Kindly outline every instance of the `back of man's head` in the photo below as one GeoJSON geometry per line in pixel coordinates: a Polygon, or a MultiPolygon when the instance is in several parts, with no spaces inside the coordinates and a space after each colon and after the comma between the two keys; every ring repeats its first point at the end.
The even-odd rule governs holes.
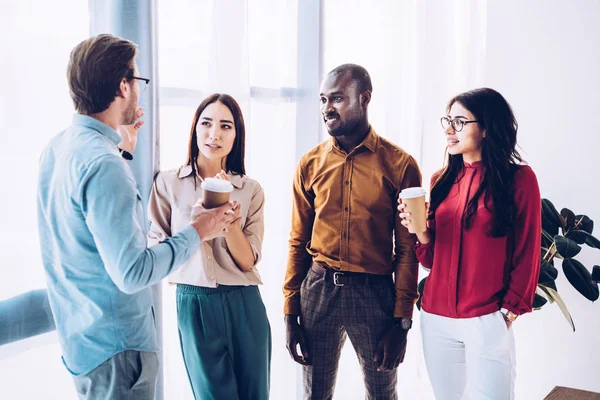
{"type": "Polygon", "coordinates": [[[134,61],[137,54],[137,45],[127,40],[106,34],[102,34],[85,40],[77,45],[71,52],[67,72],[70,94],[77,112],[86,115],[98,113],[106,110],[114,100],[120,87],[121,81],[125,78],[130,80],[134,73],[134,61]]]}
{"type": "Polygon", "coordinates": [[[349,63],[341,65],[330,71],[328,75],[335,75],[345,73],[350,73],[352,80],[356,83],[356,87],[359,94],[368,91],[372,92],[373,90],[370,76],[367,70],[363,67],[359,65],[349,63]]]}

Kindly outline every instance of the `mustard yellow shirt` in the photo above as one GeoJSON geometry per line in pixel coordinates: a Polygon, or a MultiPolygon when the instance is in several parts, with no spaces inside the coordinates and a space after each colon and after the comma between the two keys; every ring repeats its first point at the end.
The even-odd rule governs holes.
{"type": "Polygon", "coordinates": [[[397,210],[397,201],[400,191],[405,188],[421,186],[421,175],[416,161],[398,146],[378,135],[371,129],[365,140],[349,153],[345,152],[333,137],[317,146],[302,157],[296,171],[293,187],[292,225],[288,263],[283,291],[285,296],[284,313],[295,315],[300,314],[300,287],[314,261],[333,270],[384,275],[394,275],[396,291],[395,317],[412,317],[414,303],[418,297],[417,288],[418,263],[414,251],[416,237],[403,226],[397,210]]]}

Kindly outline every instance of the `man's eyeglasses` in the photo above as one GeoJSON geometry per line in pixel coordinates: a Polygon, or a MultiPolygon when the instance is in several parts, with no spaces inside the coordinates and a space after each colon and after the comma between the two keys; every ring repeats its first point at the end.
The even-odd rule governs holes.
{"type": "Polygon", "coordinates": [[[144,84],[142,86],[141,91],[145,91],[149,84],[150,80],[151,79],[140,77],[132,76],[128,76],[128,79],[134,79],[139,80],[144,82],[144,84]]]}
{"type": "Polygon", "coordinates": [[[442,117],[440,121],[443,128],[445,130],[452,125],[453,129],[457,132],[459,132],[463,130],[465,124],[474,123],[480,122],[476,120],[467,120],[456,118],[458,119],[451,119],[447,117],[442,117]]]}

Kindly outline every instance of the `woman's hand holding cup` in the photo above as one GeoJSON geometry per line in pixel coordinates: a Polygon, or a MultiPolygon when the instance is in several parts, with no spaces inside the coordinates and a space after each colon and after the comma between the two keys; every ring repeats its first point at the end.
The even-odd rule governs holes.
{"type": "MultiPolygon", "coordinates": [[[[398,199],[399,204],[397,208],[400,212],[399,215],[402,220],[401,222],[403,226],[410,230],[414,230],[414,229],[411,224],[411,213],[406,204],[402,203],[402,199],[398,199]]],[[[429,202],[425,202],[426,210],[426,219],[429,211],[429,202]]]]}
{"type": "Polygon", "coordinates": [[[207,209],[204,204],[203,199],[199,199],[192,208],[190,224],[196,229],[202,241],[205,241],[220,237],[226,236],[231,225],[239,221],[240,206],[237,201],[230,201],[223,204],[218,207],[207,209]]]}
{"type": "Polygon", "coordinates": [[[400,216],[402,225],[406,227],[410,233],[416,233],[421,243],[429,243],[429,235],[427,227],[427,218],[429,207],[429,203],[425,201],[426,191],[419,187],[403,189],[399,196],[398,203],[399,216],[400,216]]]}

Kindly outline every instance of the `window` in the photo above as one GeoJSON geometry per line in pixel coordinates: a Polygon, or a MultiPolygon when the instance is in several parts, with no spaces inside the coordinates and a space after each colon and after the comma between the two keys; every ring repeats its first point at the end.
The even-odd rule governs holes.
{"type": "MultiPolygon", "coordinates": [[[[299,31],[308,34],[316,27],[299,29],[299,15],[309,3],[318,8],[318,2],[252,0],[241,2],[203,0],[193,2],[179,0],[160,3],[158,11],[160,104],[160,158],[162,170],[180,167],[185,160],[192,120],[197,107],[204,98],[214,92],[230,94],[241,104],[246,124],[246,172],[264,187],[266,199],[264,253],[259,268],[264,284],[260,289],[270,318],[273,340],[271,397],[275,399],[290,398],[290,393],[295,393],[297,370],[286,351],[284,326],[282,322],[283,298],[281,287],[286,268],[291,217],[291,183],[297,160],[297,137],[302,126],[297,108],[307,94],[299,84],[299,60],[307,55],[299,53],[299,31]]],[[[174,286],[163,283],[163,331],[165,398],[191,398],[191,392],[181,354],[178,338],[174,286]]],[[[314,94],[314,117],[318,118],[318,97],[314,94]]],[[[315,130],[311,146],[317,145],[318,134],[315,130]]]]}
{"type": "MultiPolygon", "coordinates": [[[[0,281],[0,301],[47,285],[39,249],[36,204],[39,155],[51,137],[67,127],[71,122],[73,107],[69,96],[66,78],[66,68],[71,49],[79,42],[89,36],[88,3],[77,0],[64,0],[51,2],[36,0],[25,2],[10,0],[3,3],[0,15],[0,88],[0,177],[3,188],[0,201],[0,251],[2,255],[3,277],[0,281]],[[54,12],[59,7],[62,13],[54,12]]],[[[55,332],[0,347],[0,369],[2,398],[46,398],[50,392],[53,398],[73,398],[73,383],[61,362],[61,351],[55,332]]]]}

